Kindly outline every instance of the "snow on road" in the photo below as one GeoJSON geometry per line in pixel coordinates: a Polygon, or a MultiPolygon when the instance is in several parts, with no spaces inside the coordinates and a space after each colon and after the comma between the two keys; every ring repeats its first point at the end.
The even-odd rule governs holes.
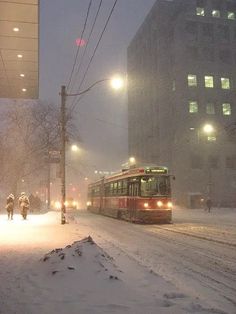
{"type": "Polygon", "coordinates": [[[14,221],[7,221],[5,215],[0,215],[0,314],[77,313],[81,314],[114,313],[131,313],[135,314],[174,313],[236,313],[236,268],[235,264],[236,228],[236,210],[215,210],[210,214],[201,210],[191,211],[176,209],[174,213],[174,225],[136,225],[82,211],[70,216],[70,224],[60,225],[60,214],[53,212],[41,215],[31,215],[27,221],[22,221],[20,216],[16,216],[14,221]],[[96,244],[91,245],[85,240],[78,242],[91,235],[96,244]],[[56,252],[54,248],[63,248],[56,252]]]}

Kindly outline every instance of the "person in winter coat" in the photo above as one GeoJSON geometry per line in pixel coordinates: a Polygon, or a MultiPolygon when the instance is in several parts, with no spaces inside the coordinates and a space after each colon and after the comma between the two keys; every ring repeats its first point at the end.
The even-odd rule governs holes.
{"type": "Polygon", "coordinates": [[[24,220],[25,218],[26,220],[30,204],[29,199],[26,194],[25,192],[22,192],[20,197],[18,201],[21,212],[21,214],[24,220]]]}
{"type": "Polygon", "coordinates": [[[8,215],[8,220],[11,220],[9,219],[13,220],[14,204],[14,199],[15,199],[13,194],[10,194],[7,198],[6,204],[6,208],[8,215]]]}
{"type": "Polygon", "coordinates": [[[212,202],[210,198],[209,197],[206,201],[206,206],[209,213],[210,211],[212,206],[212,202]]]}

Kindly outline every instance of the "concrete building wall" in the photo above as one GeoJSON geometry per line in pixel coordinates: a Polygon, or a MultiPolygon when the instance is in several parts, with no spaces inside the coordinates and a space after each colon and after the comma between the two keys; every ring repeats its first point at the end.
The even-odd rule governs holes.
{"type": "Polygon", "coordinates": [[[158,0],[128,47],[128,66],[129,86],[128,93],[129,137],[129,154],[135,156],[139,162],[166,165],[176,177],[173,187],[174,196],[177,203],[192,206],[198,206],[193,202],[203,197],[211,196],[215,204],[228,206],[236,205],[236,141],[225,131],[225,127],[233,124],[236,119],[236,14],[235,1],[193,0],[176,0],[170,1],[158,0]],[[202,128],[205,123],[213,124],[215,132],[211,134],[215,141],[209,141],[207,135],[203,133],[202,128]],[[189,101],[196,101],[198,105],[198,113],[189,113],[189,101]],[[214,76],[214,88],[205,87],[205,76],[214,76]],[[222,108],[222,103],[229,103],[231,107],[231,115],[223,115],[222,108]],[[188,86],[188,78],[189,74],[197,76],[197,86],[188,86]],[[230,78],[230,89],[222,89],[221,78],[230,78]],[[215,114],[206,113],[207,103],[214,104],[215,114]],[[205,16],[195,14],[197,9],[204,9],[205,16]],[[211,16],[213,11],[220,11],[220,17],[211,16]],[[231,12],[231,19],[227,18],[231,12]]]}

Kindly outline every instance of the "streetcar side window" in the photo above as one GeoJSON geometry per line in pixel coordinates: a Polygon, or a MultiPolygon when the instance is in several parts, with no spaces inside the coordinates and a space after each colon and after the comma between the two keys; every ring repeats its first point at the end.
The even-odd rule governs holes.
{"type": "Polygon", "coordinates": [[[119,180],[121,181],[118,181],[117,193],[118,195],[122,195],[123,181],[119,180]]]}
{"type": "Polygon", "coordinates": [[[114,187],[113,183],[110,183],[110,191],[109,195],[112,196],[113,194],[113,185],[114,187]]]}
{"type": "Polygon", "coordinates": [[[128,181],[129,180],[125,179],[121,181],[123,181],[122,191],[122,195],[128,195],[128,181]]]}
{"type": "Polygon", "coordinates": [[[113,195],[117,195],[117,191],[118,183],[116,182],[114,182],[113,187],[113,195]]]}
{"type": "Polygon", "coordinates": [[[141,178],[141,196],[148,196],[165,195],[169,195],[170,193],[170,181],[169,176],[147,176],[141,178]]]}
{"type": "Polygon", "coordinates": [[[105,185],[105,196],[109,196],[110,194],[110,185],[111,184],[107,183],[105,185]]]}

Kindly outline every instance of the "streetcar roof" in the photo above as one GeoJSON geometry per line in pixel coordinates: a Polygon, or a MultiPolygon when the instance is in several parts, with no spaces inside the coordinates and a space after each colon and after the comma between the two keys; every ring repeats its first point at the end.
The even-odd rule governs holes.
{"type": "Polygon", "coordinates": [[[164,166],[144,166],[142,167],[138,167],[134,168],[134,167],[127,169],[125,169],[111,175],[101,178],[90,184],[88,185],[94,185],[98,184],[102,181],[108,182],[111,181],[125,178],[130,177],[146,175],[168,175],[168,168],[164,166]]]}

